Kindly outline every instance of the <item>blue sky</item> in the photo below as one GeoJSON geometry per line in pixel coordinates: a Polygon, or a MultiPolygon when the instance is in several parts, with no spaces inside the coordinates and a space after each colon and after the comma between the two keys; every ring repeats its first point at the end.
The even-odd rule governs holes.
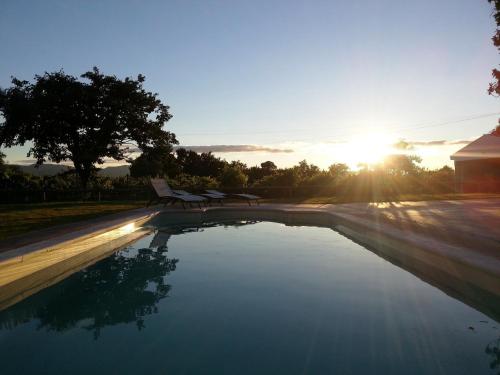
{"type": "MultiPolygon", "coordinates": [[[[486,94],[492,68],[498,63],[498,54],[490,41],[495,27],[487,0],[437,0],[240,1],[1,1],[0,8],[0,86],[8,87],[11,75],[30,80],[35,74],[62,69],[75,76],[97,65],[104,73],[125,77],[145,74],[147,89],[158,93],[164,102],[170,105],[174,117],[166,127],[175,132],[183,145],[254,145],[293,149],[294,153],[271,153],[264,151],[219,154],[229,159],[239,158],[251,164],[269,159],[277,160],[281,166],[306,158],[322,166],[344,159],[362,145],[366,149],[367,141],[404,138],[411,141],[468,140],[483,134],[495,126],[496,117],[488,117],[445,125],[441,123],[500,111],[500,101],[486,94]],[[352,145],[338,150],[336,144],[352,145]]],[[[449,145],[434,152],[432,166],[446,162],[449,153],[458,147],[449,145]]],[[[26,148],[5,150],[11,162],[26,159],[26,148]]]]}

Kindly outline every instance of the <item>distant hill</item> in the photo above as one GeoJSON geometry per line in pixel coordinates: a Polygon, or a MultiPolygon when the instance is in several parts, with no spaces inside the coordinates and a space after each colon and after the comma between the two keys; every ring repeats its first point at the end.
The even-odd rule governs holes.
{"type": "Polygon", "coordinates": [[[120,177],[125,176],[130,174],[130,166],[128,165],[119,165],[121,166],[107,167],[106,167],[97,172],[99,173],[98,174],[102,176],[113,177],[120,177]]]}
{"type": "Polygon", "coordinates": [[[23,173],[31,174],[37,176],[51,176],[59,174],[67,171],[73,168],[64,165],[54,164],[43,164],[37,167],[35,164],[29,165],[13,165],[19,168],[23,173]]]}
{"type": "MultiPolygon", "coordinates": [[[[22,172],[30,174],[37,176],[52,176],[74,169],[71,167],[65,165],[46,163],[48,164],[43,164],[37,167],[35,164],[31,165],[12,165],[19,168],[22,172]]],[[[130,174],[129,165],[119,165],[121,166],[106,167],[97,172],[100,176],[114,177],[118,177],[125,176],[130,174]]]]}

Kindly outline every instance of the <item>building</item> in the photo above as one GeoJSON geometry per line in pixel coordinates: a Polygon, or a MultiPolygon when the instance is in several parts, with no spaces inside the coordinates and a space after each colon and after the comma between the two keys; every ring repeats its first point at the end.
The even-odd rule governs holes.
{"type": "Polygon", "coordinates": [[[461,149],[450,157],[454,161],[455,169],[455,183],[457,192],[465,193],[480,192],[500,192],[500,136],[490,134],[486,134],[461,149]]]}

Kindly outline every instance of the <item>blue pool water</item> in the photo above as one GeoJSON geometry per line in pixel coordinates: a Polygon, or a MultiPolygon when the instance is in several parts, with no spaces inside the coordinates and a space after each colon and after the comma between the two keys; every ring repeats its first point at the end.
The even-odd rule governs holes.
{"type": "Polygon", "coordinates": [[[0,312],[0,374],[338,374],[495,374],[500,372],[500,326],[497,322],[328,228],[292,227],[270,222],[242,223],[231,225],[208,225],[203,228],[161,228],[125,249],[0,312]]]}

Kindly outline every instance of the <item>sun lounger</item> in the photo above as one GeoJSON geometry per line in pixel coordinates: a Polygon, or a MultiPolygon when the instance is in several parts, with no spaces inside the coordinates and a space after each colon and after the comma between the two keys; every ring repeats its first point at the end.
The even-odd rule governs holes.
{"type": "MultiPolygon", "coordinates": [[[[240,193],[238,194],[232,194],[229,196],[233,196],[236,198],[242,199],[246,200],[249,205],[251,206],[251,202],[254,201],[259,205],[259,199],[262,199],[259,196],[251,194],[246,194],[240,193]]],[[[222,197],[228,197],[228,194],[215,190],[206,190],[207,193],[221,196],[222,197]]]]}
{"type": "MultiPolygon", "coordinates": [[[[212,201],[218,201],[221,205],[222,207],[223,203],[223,200],[227,198],[226,197],[219,194],[205,193],[201,193],[203,194],[198,194],[208,199],[209,203],[212,201]]],[[[180,195],[192,195],[192,194],[184,190],[173,190],[174,193],[180,195]]]]}
{"type": "Polygon", "coordinates": [[[196,203],[201,209],[201,203],[205,203],[207,199],[201,196],[189,194],[180,195],[172,191],[164,179],[155,179],[151,178],[150,181],[152,186],[155,191],[159,201],[164,202],[166,206],[171,203],[174,204],[177,202],[181,202],[184,209],[186,208],[185,204],[188,203],[191,208],[191,203],[196,203]]]}

